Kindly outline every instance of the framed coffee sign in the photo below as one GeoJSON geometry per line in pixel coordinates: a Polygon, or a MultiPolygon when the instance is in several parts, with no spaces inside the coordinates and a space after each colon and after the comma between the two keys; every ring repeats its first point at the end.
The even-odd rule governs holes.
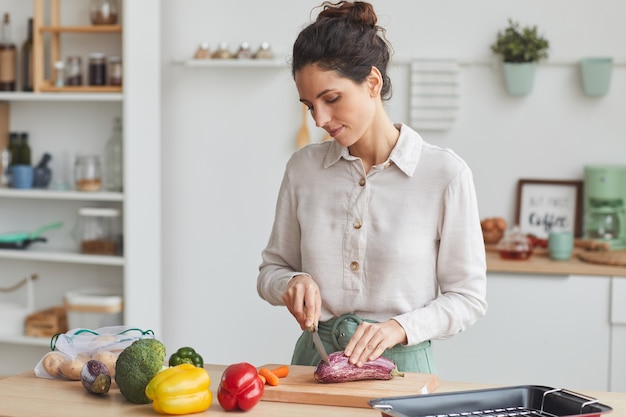
{"type": "Polygon", "coordinates": [[[582,194],[583,182],[579,180],[566,180],[519,179],[518,183],[516,219],[522,233],[531,234],[539,238],[547,238],[550,231],[572,231],[576,237],[580,237],[582,233],[582,204],[583,198],[582,194]]]}

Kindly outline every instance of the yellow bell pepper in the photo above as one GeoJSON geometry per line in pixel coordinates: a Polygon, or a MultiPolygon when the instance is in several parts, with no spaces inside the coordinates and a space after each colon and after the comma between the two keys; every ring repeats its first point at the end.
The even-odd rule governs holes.
{"type": "Polygon", "coordinates": [[[184,363],[173,367],[168,368],[158,373],[149,383],[146,387],[145,391],[148,398],[153,401],[153,409],[160,414],[171,414],[178,415],[202,412],[206,410],[210,407],[212,400],[212,394],[209,389],[210,383],[210,378],[208,372],[203,368],[199,368],[191,364],[184,363]]]}

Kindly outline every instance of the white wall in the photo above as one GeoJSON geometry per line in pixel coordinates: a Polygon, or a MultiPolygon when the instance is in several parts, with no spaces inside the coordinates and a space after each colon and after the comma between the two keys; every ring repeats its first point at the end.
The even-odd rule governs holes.
{"type": "MultiPolygon", "coordinates": [[[[173,65],[171,61],[190,57],[200,41],[209,41],[211,48],[226,40],[233,49],[246,40],[255,48],[267,40],[278,54],[287,54],[299,30],[308,22],[310,10],[321,2],[282,0],[263,2],[239,0],[162,0],[163,249],[163,339],[170,350],[186,344],[196,346],[209,362],[228,363],[245,360],[253,363],[288,362],[299,329],[285,308],[269,306],[256,295],[257,268],[271,225],[276,194],[286,159],[294,150],[300,110],[289,69],[229,69],[187,68],[173,65]]],[[[624,64],[626,2],[622,0],[514,0],[450,0],[428,1],[373,1],[399,58],[453,58],[465,61],[490,61],[489,47],[510,16],[525,26],[536,24],[551,42],[551,61],[568,62],[572,65],[540,65],[533,94],[518,99],[506,95],[498,68],[483,66],[462,67],[461,113],[453,129],[443,132],[422,132],[427,141],[452,148],[468,161],[474,172],[482,217],[498,215],[513,221],[516,182],[520,178],[579,179],[587,163],[626,163],[626,119],[623,113],[626,103],[626,66],[615,66],[610,93],[602,98],[587,98],[582,92],[575,62],[584,56],[611,55],[624,64]]],[[[407,121],[407,69],[401,66],[391,71],[395,95],[388,107],[395,121],[407,121]]]]}

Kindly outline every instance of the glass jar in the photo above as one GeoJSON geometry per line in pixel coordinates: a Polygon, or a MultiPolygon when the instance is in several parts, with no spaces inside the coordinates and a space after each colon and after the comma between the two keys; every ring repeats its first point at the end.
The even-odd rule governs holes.
{"type": "Polygon", "coordinates": [[[217,48],[213,54],[212,53],[212,58],[217,59],[229,59],[233,58],[233,54],[232,53],[229,49],[228,43],[224,42],[220,42],[222,43],[219,43],[217,48]]]}
{"type": "Polygon", "coordinates": [[[66,60],[65,71],[65,77],[66,75],[65,84],[68,86],[79,86],[83,84],[82,75],[83,71],[82,64],[82,60],[80,56],[68,56],[66,60]]]}
{"type": "Polygon", "coordinates": [[[91,3],[91,12],[90,10],[91,23],[95,25],[112,25],[117,23],[118,19],[118,14],[117,5],[115,0],[92,0],[91,3]]]}
{"type": "Polygon", "coordinates": [[[273,59],[274,55],[268,42],[263,42],[260,46],[256,53],[255,52],[254,58],[259,59],[273,59]]]}
{"type": "Polygon", "coordinates": [[[110,208],[79,208],[78,232],[78,236],[80,243],[80,252],[86,254],[111,255],[116,255],[121,253],[121,244],[119,218],[119,210],[110,208]]]}
{"type": "Polygon", "coordinates": [[[533,250],[533,246],[527,235],[521,232],[519,226],[515,226],[510,230],[506,231],[503,238],[498,243],[496,247],[502,259],[527,260],[532,254],[533,250]]]}
{"type": "Polygon", "coordinates": [[[108,80],[108,84],[112,86],[122,86],[123,73],[122,68],[122,62],[120,57],[114,56],[109,58],[108,62],[109,66],[108,71],[109,76],[108,80]]]}
{"type": "Polygon", "coordinates": [[[195,53],[194,54],[193,59],[209,59],[211,58],[211,54],[209,45],[207,42],[204,42],[200,43],[195,53]]]}
{"type": "Polygon", "coordinates": [[[91,86],[102,86],[106,85],[107,81],[106,60],[106,55],[102,53],[93,53],[89,55],[88,66],[88,84],[91,86]]]}
{"type": "Polygon", "coordinates": [[[102,165],[100,159],[100,157],[92,155],[78,156],[75,165],[75,173],[74,171],[76,189],[80,191],[99,191],[102,187],[102,165]]]}
{"type": "Polygon", "coordinates": [[[250,48],[250,44],[247,42],[242,42],[235,56],[238,59],[248,59],[253,57],[253,54],[250,48]]]}

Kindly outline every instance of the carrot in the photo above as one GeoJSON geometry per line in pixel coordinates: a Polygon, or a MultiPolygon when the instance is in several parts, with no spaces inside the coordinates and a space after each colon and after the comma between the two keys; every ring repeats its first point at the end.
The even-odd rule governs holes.
{"type": "Polygon", "coordinates": [[[259,374],[259,377],[262,381],[264,385],[265,385],[267,381],[266,382],[266,378],[263,375],[259,374]]]}
{"type": "Polygon", "coordinates": [[[263,367],[259,370],[259,375],[261,375],[265,377],[267,383],[271,386],[275,386],[279,385],[279,377],[277,376],[271,371],[267,368],[263,367]]]}
{"type": "Polygon", "coordinates": [[[272,374],[273,373],[280,378],[282,378],[288,376],[289,371],[289,367],[287,365],[283,365],[271,370],[272,374]]]}

